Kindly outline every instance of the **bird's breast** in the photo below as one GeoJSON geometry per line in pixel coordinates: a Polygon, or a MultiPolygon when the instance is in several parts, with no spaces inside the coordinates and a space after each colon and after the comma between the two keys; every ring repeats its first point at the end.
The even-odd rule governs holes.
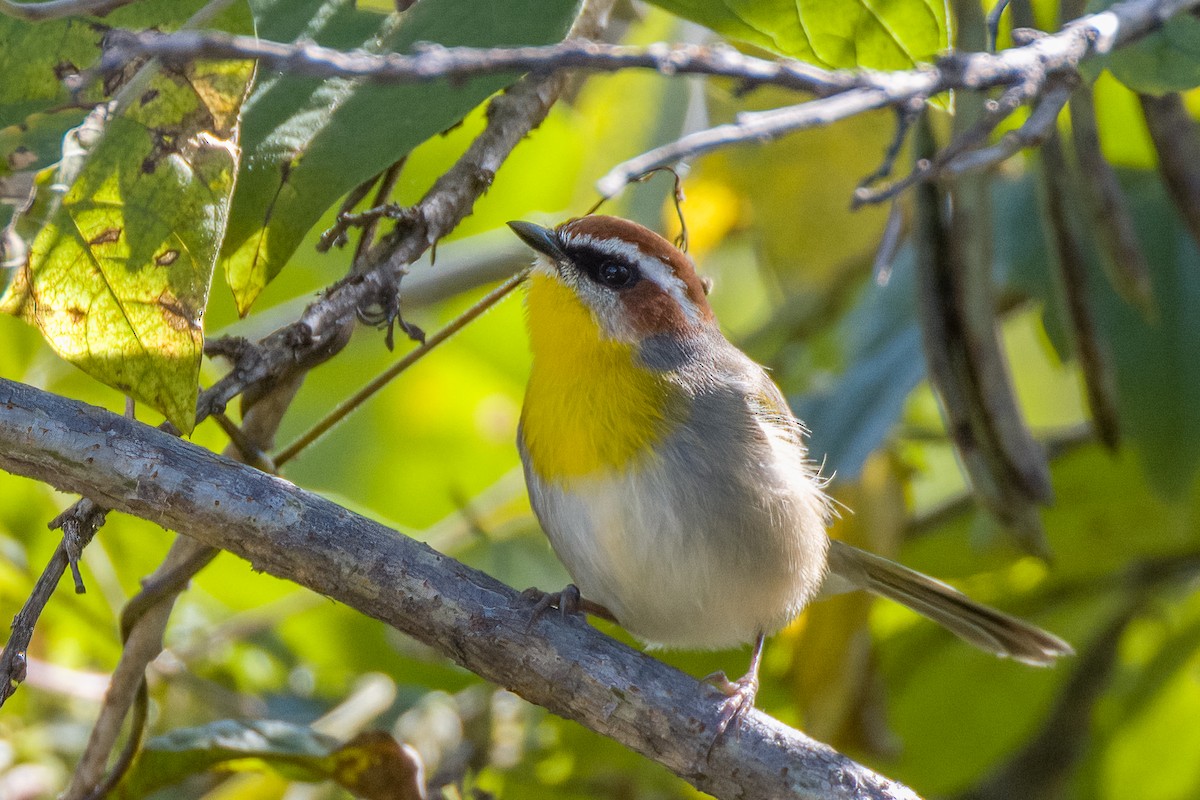
{"type": "Polygon", "coordinates": [[[606,337],[589,310],[572,291],[552,276],[534,273],[527,298],[527,313],[533,362],[521,420],[521,439],[529,465],[543,480],[565,484],[582,477],[626,470],[653,456],[654,445],[671,430],[674,405],[679,403],[678,390],[662,375],[640,364],[632,345],[606,337]]]}

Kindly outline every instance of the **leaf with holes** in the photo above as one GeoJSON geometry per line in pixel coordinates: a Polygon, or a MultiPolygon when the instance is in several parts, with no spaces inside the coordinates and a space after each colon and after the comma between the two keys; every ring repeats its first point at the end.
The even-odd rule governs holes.
{"type": "MultiPolygon", "coordinates": [[[[144,71],[125,86],[113,111],[101,105],[67,137],[62,163],[39,174],[36,202],[16,223],[16,231],[30,246],[29,257],[0,301],[0,310],[20,315],[37,326],[57,353],[103,382],[155,408],[184,432],[192,429],[203,340],[201,324],[213,268],[224,230],[238,162],[237,119],[253,68],[243,63],[202,63],[179,70],[160,68],[144,71]]],[[[249,15],[242,13],[224,23],[249,29],[249,15]]]]}
{"type": "Polygon", "coordinates": [[[724,36],[780,54],[830,68],[904,69],[931,60],[950,45],[947,4],[941,0],[649,0],[654,4],[680,16],[705,26],[724,36]]]}

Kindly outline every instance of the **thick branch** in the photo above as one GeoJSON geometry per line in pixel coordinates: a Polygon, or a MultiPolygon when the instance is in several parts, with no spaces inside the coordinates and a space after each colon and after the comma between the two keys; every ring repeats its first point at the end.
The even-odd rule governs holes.
{"type": "Polygon", "coordinates": [[[514,590],[425,546],[290,484],[128,419],[10,381],[0,380],[0,468],[46,482],[62,490],[84,493],[113,508],[141,517],[247,559],[255,568],[296,582],[381,620],[431,646],[477,674],[563,716],[596,730],[659,762],[704,791],[722,797],[853,799],[916,798],[910,791],[757,711],[749,715],[736,735],[725,735],[708,752],[723,695],[576,620],[547,614],[527,631],[531,611],[514,590]]]}

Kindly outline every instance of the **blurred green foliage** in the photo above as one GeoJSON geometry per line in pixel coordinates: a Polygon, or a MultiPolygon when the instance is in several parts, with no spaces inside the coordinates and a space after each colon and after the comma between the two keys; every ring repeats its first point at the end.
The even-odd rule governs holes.
{"type": "MultiPolygon", "coordinates": [[[[1109,454],[1087,435],[1087,414],[1028,168],[1032,158],[1008,163],[995,186],[995,268],[1006,311],[1001,331],[1022,411],[1051,454],[1056,503],[1043,514],[1056,559],[1051,566],[1015,552],[995,523],[972,506],[925,375],[912,297],[912,255],[902,248],[885,280],[871,273],[884,216],[880,209],[847,210],[852,187],[876,166],[892,134],[889,117],[872,115],[775,143],[716,153],[697,162],[684,184],[693,256],[715,283],[712,303],[729,336],[768,366],[813,430],[812,446],[845,510],[833,533],[954,582],[979,599],[1035,620],[1073,641],[1081,656],[1044,672],[984,656],[902,609],[851,597],[819,604],[768,643],[759,706],[929,795],[950,796],[979,786],[1041,732],[1084,737],[1078,759],[1045,766],[1048,797],[1151,799],[1193,798],[1199,790],[1200,600],[1193,590],[1200,553],[1200,257],[1161,190],[1133,93],[1106,73],[1096,85],[1105,154],[1119,166],[1153,270],[1157,315],[1148,319],[1122,302],[1097,269],[1088,290],[1116,367],[1126,446],[1109,454]],[[1115,620],[1120,641],[1089,702],[1069,690],[1104,653],[1097,643],[1115,620]]],[[[362,729],[382,729],[415,747],[443,797],[678,798],[697,794],[662,768],[482,681],[371,619],[222,555],[197,578],[176,607],[164,654],[151,669],[151,735],[184,737],[201,763],[218,762],[216,739],[234,718],[279,731],[271,757],[329,744],[309,727],[344,742],[362,729]]],[[[560,587],[567,579],[530,516],[513,441],[528,364],[519,299],[509,299],[408,372],[288,466],[284,476],[518,586],[560,587]]],[[[582,213],[593,201],[592,182],[618,160],[673,138],[697,119],[721,120],[789,98],[712,81],[703,91],[687,81],[629,72],[587,80],[518,148],[465,224],[407,279],[413,285],[514,252],[502,222],[517,218],[555,220],[582,213]]],[[[105,678],[120,656],[116,621],[122,606],[165,555],[171,535],[137,519],[114,515],[82,557],[86,595],[62,585],[36,627],[28,680],[0,713],[0,797],[16,796],[20,785],[50,797],[65,784],[97,712],[105,678]]],[[[349,173],[305,210],[247,319],[227,286],[215,285],[205,318],[206,335],[260,335],[295,318],[304,302],[345,273],[350,251],[315,252],[341,192],[363,176],[349,173]]],[[[45,524],[73,500],[34,482],[3,474],[0,484],[0,616],[16,613],[59,539],[45,524]]],[[[32,326],[0,315],[0,375],[120,411],[123,397],[57,358],[32,326]]],[[[342,354],[309,376],[279,434],[287,443],[397,356],[364,326],[342,354]]],[[[412,150],[393,197],[413,203],[483,127],[482,93],[451,114],[463,124],[441,134],[442,117],[390,155],[412,150]]],[[[220,799],[346,796],[333,782],[299,790],[296,775],[236,761],[239,771],[199,774],[154,796],[220,799]]],[[[0,148],[22,132],[13,126],[53,105],[56,86],[32,71],[26,99],[0,86],[0,148]]],[[[675,233],[666,180],[658,177],[605,208],[675,233]]],[[[626,10],[617,24],[627,42],[643,43],[695,35],[667,12],[626,10]]],[[[483,293],[478,287],[435,303],[406,305],[405,317],[431,331],[446,323],[483,293]]],[[[746,652],[661,654],[693,675],[744,669],[746,652]]],[[[351,160],[361,129],[327,132],[334,165],[351,160]]],[[[356,47],[384,22],[374,16],[361,31],[345,19],[331,43],[356,47]]],[[[744,4],[660,3],[702,21],[744,4]]],[[[227,440],[211,421],[192,432],[194,442],[219,451],[227,440]]],[[[46,168],[44,118],[27,130],[38,154],[30,169],[46,168]]],[[[282,38],[337,19],[296,13],[282,38]]],[[[79,63],[94,57],[94,42],[71,29],[79,63]]],[[[223,367],[205,361],[200,383],[212,383],[223,367]]],[[[345,4],[310,3],[311,8],[352,15],[345,4]]]]}

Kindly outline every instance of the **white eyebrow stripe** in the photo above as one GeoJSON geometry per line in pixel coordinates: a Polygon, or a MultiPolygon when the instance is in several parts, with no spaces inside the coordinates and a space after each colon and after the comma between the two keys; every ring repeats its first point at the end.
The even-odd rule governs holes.
{"type": "Polygon", "coordinates": [[[598,238],[588,234],[568,234],[563,237],[565,246],[583,245],[612,256],[622,258],[637,266],[644,276],[652,281],[671,296],[679,305],[690,323],[697,324],[701,319],[700,310],[688,295],[686,284],[672,270],[669,265],[657,258],[646,254],[633,243],[611,238],[598,238]]]}

